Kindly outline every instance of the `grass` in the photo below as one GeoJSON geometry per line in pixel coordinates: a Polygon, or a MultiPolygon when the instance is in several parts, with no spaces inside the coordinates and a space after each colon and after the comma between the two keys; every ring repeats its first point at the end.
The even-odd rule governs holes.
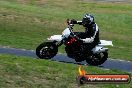
{"type": "MultiPolygon", "coordinates": [[[[87,12],[94,14],[96,21],[100,28],[100,35],[101,39],[112,40],[114,44],[114,47],[110,47],[109,46],[110,50],[109,54],[111,58],[118,58],[128,60],[132,60],[131,56],[132,54],[132,36],[131,38],[132,30],[131,32],[132,26],[132,7],[131,3],[111,3],[85,2],[81,0],[0,0],[0,46],[6,46],[18,48],[34,49],[49,36],[55,34],[60,34],[67,26],[65,22],[67,18],[74,18],[80,20],[83,14],[87,12]]],[[[0,88],[16,88],[14,87],[23,88],[77,88],[76,80],[75,79],[78,73],[77,71],[78,67],[77,65],[63,63],[37,59],[25,57],[20,57],[9,55],[4,55],[0,54],[0,88]]],[[[84,67],[88,73],[97,74],[123,74],[128,72],[124,72],[117,70],[113,69],[109,70],[105,70],[97,67],[89,66],[84,66],[84,67]]],[[[80,87],[83,88],[132,88],[132,82],[129,84],[89,84],[80,87]]],[[[75,26],[75,31],[83,31],[83,27],[75,26]]],[[[64,47],[60,47],[60,52],[64,52],[64,47]]]]}
{"type": "MultiPolygon", "coordinates": [[[[49,36],[55,34],[61,34],[61,33],[67,26],[65,22],[67,18],[74,18],[78,20],[80,20],[83,14],[87,12],[91,13],[95,16],[95,20],[99,26],[100,30],[100,39],[112,40],[114,45],[114,47],[110,47],[109,46],[110,50],[109,56],[112,58],[118,58],[128,60],[132,60],[131,56],[132,54],[132,41],[131,43],[132,38],[131,33],[132,35],[131,27],[132,29],[132,7],[131,3],[110,3],[86,2],[79,0],[69,0],[65,1],[61,0],[27,0],[29,1],[23,0],[1,0],[0,3],[0,46],[8,46],[17,48],[34,49],[49,36]]],[[[75,31],[84,31],[83,27],[75,26],[75,31]]],[[[64,52],[64,47],[62,47],[61,49],[60,47],[60,52],[64,52]]]]}
{"type": "MultiPolygon", "coordinates": [[[[11,55],[4,55],[0,54],[0,84],[1,88],[40,88],[77,88],[78,86],[76,82],[76,77],[78,74],[78,67],[80,66],[73,64],[62,63],[60,62],[56,62],[48,60],[41,60],[33,58],[24,57],[20,57],[11,55]]],[[[116,70],[105,70],[98,67],[90,66],[83,66],[87,73],[92,74],[128,74],[128,73],[116,70]]],[[[131,88],[132,86],[132,82],[129,84],[89,84],[81,86],[80,88],[119,88],[131,88]]]]}

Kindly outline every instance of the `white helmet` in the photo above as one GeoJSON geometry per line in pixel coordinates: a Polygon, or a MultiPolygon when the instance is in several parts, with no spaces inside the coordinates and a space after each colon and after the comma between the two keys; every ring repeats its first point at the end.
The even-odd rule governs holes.
{"type": "Polygon", "coordinates": [[[82,21],[83,26],[86,27],[92,23],[93,21],[94,23],[94,17],[90,14],[86,13],[83,18],[82,21]]]}

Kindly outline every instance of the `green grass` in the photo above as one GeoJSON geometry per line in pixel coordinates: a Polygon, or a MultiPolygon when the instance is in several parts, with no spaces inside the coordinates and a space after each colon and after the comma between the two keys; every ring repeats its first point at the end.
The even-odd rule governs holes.
{"type": "MultiPolygon", "coordinates": [[[[3,88],[77,88],[78,86],[76,82],[76,77],[78,74],[78,68],[79,66],[74,64],[70,64],[53,61],[47,60],[42,60],[33,58],[21,57],[10,55],[4,55],[0,54],[0,87],[3,88]]],[[[128,74],[127,72],[123,72],[118,70],[105,70],[97,67],[89,66],[83,66],[87,73],[92,74],[128,74]]],[[[117,86],[120,88],[131,88],[132,86],[132,82],[129,84],[89,84],[81,86],[80,88],[117,88],[117,86]]]]}
{"type": "MultiPolygon", "coordinates": [[[[96,21],[100,28],[100,35],[101,39],[112,40],[114,45],[113,47],[109,47],[110,49],[109,54],[111,58],[118,58],[128,60],[132,60],[131,56],[132,54],[132,41],[131,43],[132,38],[131,33],[132,35],[132,7],[131,3],[106,3],[88,2],[84,2],[81,0],[0,0],[0,46],[6,46],[18,48],[34,49],[49,36],[55,34],[60,34],[67,26],[65,22],[67,18],[74,18],[80,20],[83,14],[87,12],[94,14],[96,21]]],[[[4,55],[0,54],[0,88],[14,88],[18,87],[18,88],[22,87],[27,88],[74,88],[78,87],[75,79],[78,73],[77,71],[78,67],[77,65],[63,63],[44,60],[30,58],[24,57],[20,57],[9,55],[4,55]]],[[[97,67],[89,66],[84,66],[87,72],[91,74],[123,74],[128,72],[123,72],[115,69],[109,70],[105,70],[97,67]]],[[[132,82],[129,84],[89,84],[80,87],[82,88],[132,88],[132,82]]],[[[83,31],[83,27],[76,26],[74,31],[83,31]]],[[[64,52],[64,47],[60,47],[60,52],[64,52]]]]}
{"type": "MultiPolygon", "coordinates": [[[[17,48],[34,49],[42,42],[45,41],[48,36],[55,34],[61,34],[62,31],[67,27],[66,22],[65,22],[67,18],[76,18],[74,19],[80,20],[84,13],[88,12],[92,13],[95,17],[95,20],[99,26],[100,30],[100,39],[112,40],[114,45],[113,47],[109,47],[110,51],[109,56],[112,58],[118,58],[128,60],[132,60],[131,56],[132,54],[132,41],[131,43],[132,38],[131,33],[132,35],[132,30],[131,32],[132,26],[132,7],[131,3],[106,3],[90,2],[86,2],[79,0],[65,0],[67,1],[61,0],[31,0],[27,0],[29,1],[23,0],[1,0],[0,3],[0,46],[8,46],[17,48]]],[[[83,27],[76,26],[74,31],[84,31],[83,27]]],[[[62,47],[61,49],[60,47],[60,52],[64,52],[64,47],[62,47]]]]}

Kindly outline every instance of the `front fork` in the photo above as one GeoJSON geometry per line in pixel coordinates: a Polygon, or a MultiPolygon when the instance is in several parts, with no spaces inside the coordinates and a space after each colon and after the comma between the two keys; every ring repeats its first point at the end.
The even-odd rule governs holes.
{"type": "Polygon", "coordinates": [[[63,43],[63,41],[57,42],[58,41],[53,41],[54,45],[55,43],[57,47],[61,46],[63,43]]]}

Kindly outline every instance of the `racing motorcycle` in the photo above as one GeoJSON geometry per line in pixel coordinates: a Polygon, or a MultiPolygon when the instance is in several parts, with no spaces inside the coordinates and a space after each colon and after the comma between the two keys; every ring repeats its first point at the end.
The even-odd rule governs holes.
{"type": "Polygon", "coordinates": [[[73,31],[73,26],[74,26],[73,24],[69,24],[67,20],[68,26],[62,33],[62,35],[55,35],[51,36],[48,38],[47,39],[48,41],[41,43],[36,49],[36,55],[41,59],[50,59],[54,57],[57,53],[58,51],[58,47],[62,45],[63,43],[65,46],[65,50],[67,54],[68,57],[75,59],[76,62],[80,62],[86,60],[86,61],[88,64],[96,66],[99,65],[103,64],[107,59],[108,57],[108,48],[103,47],[108,45],[113,46],[112,41],[100,40],[100,43],[93,48],[90,53],[86,51],[85,46],[86,44],[83,43],[78,36],[76,32],[75,34],[73,31]]]}

